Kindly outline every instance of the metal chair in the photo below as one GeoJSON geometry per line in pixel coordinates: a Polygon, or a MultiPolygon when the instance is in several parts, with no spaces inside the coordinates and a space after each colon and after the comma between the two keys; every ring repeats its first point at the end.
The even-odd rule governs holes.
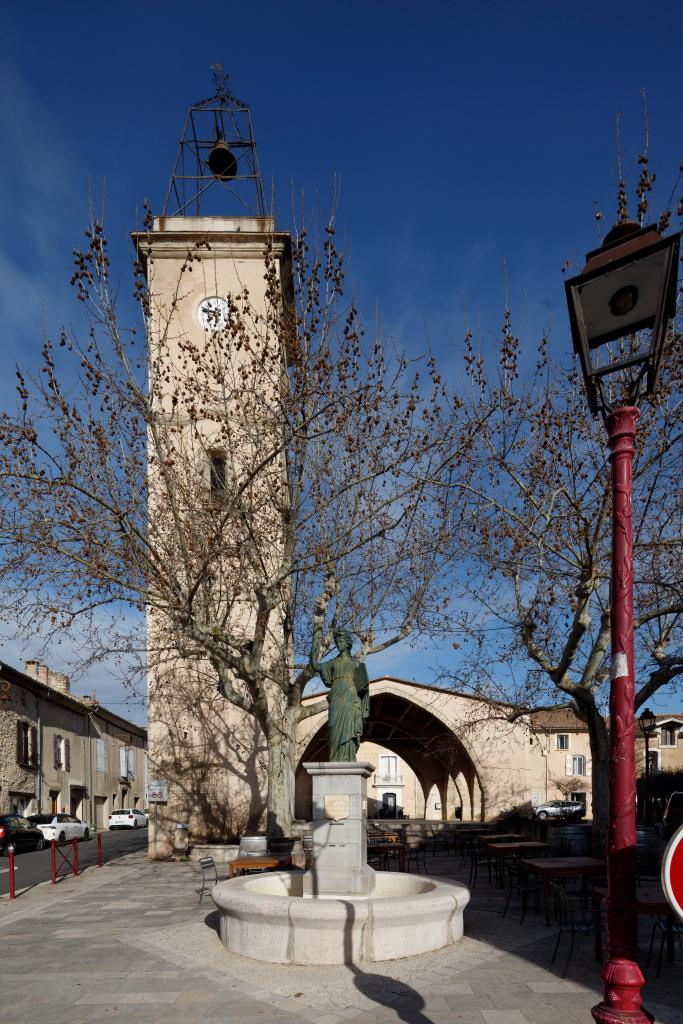
{"type": "Polygon", "coordinates": [[[540,909],[540,899],[543,888],[543,883],[541,879],[520,870],[518,858],[508,859],[504,861],[504,868],[508,883],[508,889],[506,901],[502,916],[506,916],[514,891],[519,895],[521,903],[521,910],[520,925],[524,923],[530,897],[534,897],[534,908],[538,913],[540,909]]]}
{"type": "Polygon", "coordinates": [[[379,844],[369,840],[367,846],[367,864],[380,870],[388,870],[388,855],[385,850],[378,849],[379,844]]]}
{"type": "MultiPolygon", "coordinates": [[[[664,945],[666,940],[667,932],[667,919],[664,917],[660,917],[654,920],[652,928],[647,961],[650,965],[656,931],[661,931],[660,943],[657,963],[656,978],[660,977],[663,958],[664,945]]],[[[674,920],[671,925],[673,932],[674,938],[678,940],[679,947],[683,948],[683,923],[674,920]]]]}
{"type": "Polygon", "coordinates": [[[450,857],[450,846],[448,833],[444,830],[440,830],[432,826],[431,831],[431,837],[433,841],[433,855],[436,855],[439,850],[444,850],[450,857]]]}
{"type": "Polygon", "coordinates": [[[491,865],[490,852],[485,846],[475,842],[471,848],[470,871],[468,884],[476,888],[479,868],[485,868],[488,873],[489,882],[491,882],[491,865]]]}
{"type": "Polygon", "coordinates": [[[206,857],[200,859],[198,863],[202,873],[202,881],[201,887],[194,890],[199,896],[199,904],[200,906],[204,895],[210,893],[212,889],[218,882],[217,868],[212,857],[206,857]],[[213,878],[210,877],[213,873],[213,878]]]}
{"type": "Polygon", "coordinates": [[[425,861],[426,851],[426,841],[407,838],[405,844],[405,858],[406,870],[410,872],[410,863],[415,862],[419,874],[420,868],[420,862],[422,863],[425,873],[427,873],[426,860],[425,861]]]}
{"type": "Polygon", "coordinates": [[[585,900],[579,896],[569,895],[563,884],[550,881],[550,888],[553,898],[556,918],[559,924],[559,930],[551,962],[555,963],[563,933],[568,932],[570,936],[570,944],[565,964],[561,976],[565,977],[573,952],[576,934],[588,934],[594,931],[594,921],[593,912],[587,905],[585,900]]]}

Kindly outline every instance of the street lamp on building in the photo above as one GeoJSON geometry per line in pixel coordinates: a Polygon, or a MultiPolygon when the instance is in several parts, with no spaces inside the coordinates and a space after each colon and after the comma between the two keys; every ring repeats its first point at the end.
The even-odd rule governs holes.
{"type": "Polygon", "coordinates": [[[639,717],[639,724],[640,730],[645,742],[645,783],[644,806],[644,822],[647,826],[651,824],[651,795],[650,774],[651,768],[649,754],[649,745],[650,741],[654,736],[656,729],[656,716],[650,709],[646,708],[639,717]]]}
{"type": "Polygon", "coordinates": [[[637,961],[636,862],[636,801],[633,618],[632,465],[640,401],[654,393],[669,325],[675,314],[679,234],[661,237],[655,226],[644,227],[628,220],[612,228],[600,249],[589,252],[582,274],[565,282],[574,348],[580,359],[591,413],[605,418],[612,471],[612,506],[611,640],[607,937],[607,961],[603,966],[604,1000],[591,1011],[598,1024],[645,1024],[653,1018],[640,1005],[644,978],[637,961]]]}

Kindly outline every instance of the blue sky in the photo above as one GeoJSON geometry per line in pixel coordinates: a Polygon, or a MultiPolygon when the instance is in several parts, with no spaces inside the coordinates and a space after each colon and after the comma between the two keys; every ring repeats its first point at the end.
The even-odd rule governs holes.
{"type": "MultiPolygon", "coordinates": [[[[643,140],[640,89],[646,89],[649,109],[651,166],[657,173],[661,206],[671,190],[683,152],[680,107],[680,11],[679,4],[506,2],[320,2],[190,5],[167,2],[116,3],[116,14],[98,13],[92,4],[34,2],[24,15],[17,4],[4,10],[0,55],[2,159],[0,166],[0,301],[3,347],[0,401],[10,400],[14,362],[30,363],[40,346],[41,321],[50,333],[79,314],[68,285],[72,248],[79,243],[87,213],[88,189],[104,194],[112,255],[123,270],[130,255],[128,232],[137,226],[144,197],[160,211],[187,106],[213,91],[209,65],[220,60],[230,74],[230,87],[250,104],[266,191],[275,190],[279,223],[288,227],[292,185],[327,211],[336,175],[341,183],[340,229],[352,256],[351,278],[367,319],[379,311],[386,330],[409,349],[427,336],[445,361],[458,366],[452,345],[463,336],[463,303],[481,319],[483,345],[495,344],[502,313],[506,265],[516,325],[532,336],[549,326],[557,350],[570,349],[561,268],[597,244],[593,202],[611,219],[616,202],[615,114],[622,110],[623,164],[630,183],[638,177],[635,158],[643,140]]],[[[380,670],[425,678],[425,655],[394,651],[380,670]]],[[[95,681],[101,699],[124,699],[104,675],[95,681]]],[[[19,664],[21,654],[10,646],[0,656],[19,664]]]]}

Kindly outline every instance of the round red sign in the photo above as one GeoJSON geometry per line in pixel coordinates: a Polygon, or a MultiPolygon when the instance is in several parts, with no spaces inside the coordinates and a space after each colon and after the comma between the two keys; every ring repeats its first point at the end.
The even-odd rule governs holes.
{"type": "Polygon", "coordinates": [[[663,857],[661,874],[662,884],[666,898],[677,915],[683,920],[683,825],[674,834],[668,844],[663,857]]]}

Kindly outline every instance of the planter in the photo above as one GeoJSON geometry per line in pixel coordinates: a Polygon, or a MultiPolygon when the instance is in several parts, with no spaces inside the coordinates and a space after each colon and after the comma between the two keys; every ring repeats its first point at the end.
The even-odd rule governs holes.
{"type": "Polygon", "coordinates": [[[237,858],[240,846],[231,844],[192,844],[189,850],[189,861],[196,862],[205,857],[212,857],[216,864],[224,864],[229,863],[237,858]]]}
{"type": "Polygon", "coordinates": [[[245,836],[240,836],[239,848],[240,856],[253,856],[258,857],[268,855],[268,842],[266,836],[245,836]]]}

